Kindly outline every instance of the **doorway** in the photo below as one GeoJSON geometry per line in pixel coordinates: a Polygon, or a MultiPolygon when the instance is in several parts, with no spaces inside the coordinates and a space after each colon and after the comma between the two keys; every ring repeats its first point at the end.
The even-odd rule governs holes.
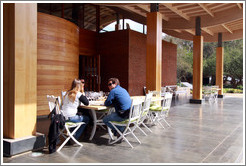
{"type": "Polygon", "coordinates": [[[85,80],[85,90],[88,91],[95,91],[99,92],[100,90],[101,79],[100,72],[100,55],[88,56],[80,55],[79,58],[79,78],[84,78],[85,80]]]}

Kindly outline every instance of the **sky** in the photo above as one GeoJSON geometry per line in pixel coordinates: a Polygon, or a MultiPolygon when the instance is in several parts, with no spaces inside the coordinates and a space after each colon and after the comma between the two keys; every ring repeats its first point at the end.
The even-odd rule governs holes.
{"type": "MultiPolygon", "coordinates": [[[[143,33],[143,24],[138,23],[129,19],[125,19],[125,27],[126,29],[126,24],[127,22],[130,26],[130,29],[138,32],[143,33]]],[[[116,21],[112,23],[103,28],[103,30],[108,31],[114,31],[115,29],[115,27],[116,21]]],[[[123,26],[123,19],[120,19],[120,23],[121,25],[120,29],[123,29],[122,24],[123,26]]],[[[145,35],[147,32],[147,26],[145,25],[144,24],[145,28],[145,35]]],[[[163,33],[162,34],[163,37],[167,34],[163,33]]],[[[103,32],[105,31],[100,31],[103,32]]]]}

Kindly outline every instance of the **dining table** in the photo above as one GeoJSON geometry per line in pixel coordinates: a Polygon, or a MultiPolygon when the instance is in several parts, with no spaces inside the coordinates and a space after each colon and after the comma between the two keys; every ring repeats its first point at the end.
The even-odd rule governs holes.
{"type": "MultiPolygon", "coordinates": [[[[92,140],[95,134],[97,126],[101,126],[105,125],[102,120],[102,119],[104,116],[109,114],[114,111],[114,107],[109,106],[105,106],[104,104],[105,100],[102,100],[98,101],[89,101],[89,105],[80,105],[79,107],[81,108],[90,110],[92,115],[93,121],[93,126],[89,140],[92,140]],[[98,119],[97,114],[98,113],[102,114],[98,119]]],[[[145,99],[145,96],[131,96],[131,99],[137,99],[142,101],[143,103],[145,99]]],[[[152,97],[152,101],[154,102],[163,100],[165,98],[157,96],[156,97],[152,97]]],[[[111,133],[109,128],[107,127],[109,135],[112,139],[112,133],[111,133]]]]}

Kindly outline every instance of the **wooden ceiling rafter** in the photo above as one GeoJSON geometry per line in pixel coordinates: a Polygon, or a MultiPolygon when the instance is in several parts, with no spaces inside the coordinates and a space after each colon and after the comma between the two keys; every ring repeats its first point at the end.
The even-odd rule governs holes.
{"type": "Polygon", "coordinates": [[[202,9],[204,9],[210,16],[214,17],[214,15],[212,11],[205,5],[207,4],[202,3],[198,3],[202,9]]]}
{"type": "Polygon", "coordinates": [[[147,13],[144,13],[138,10],[136,10],[134,6],[128,6],[130,5],[126,6],[122,6],[122,8],[124,8],[132,12],[134,12],[142,16],[146,17],[147,15],[147,13]]]}
{"type": "Polygon", "coordinates": [[[240,3],[237,3],[237,6],[240,8],[238,9],[242,9],[242,7],[240,3]]]}
{"type": "Polygon", "coordinates": [[[176,8],[178,7],[173,7],[172,4],[168,3],[163,3],[160,5],[163,5],[177,14],[183,18],[189,21],[190,19],[190,17],[189,17],[184,13],[181,11],[176,8]]]}
{"type": "MultiPolygon", "coordinates": [[[[243,7],[242,3],[168,3],[170,4],[163,3],[159,3],[159,11],[162,15],[163,19],[162,24],[163,32],[169,35],[187,40],[192,40],[195,33],[194,29],[195,25],[195,18],[199,15],[201,19],[201,23],[202,35],[204,35],[204,41],[206,42],[217,41],[217,36],[215,35],[219,32],[223,32],[223,40],[227,41],[233,39],[238,39],[243,33],[243,7]]],[[[150,12],[150,3],[105,3],[101,4],[95,3],[90,4],[86,3],[89,5],[85,5],[85,27],[91,30],[95,31],[96,18],[95,5],[100,5],[100,20],[100,28],[104,27],[108,24],[114,22],[116,19],[115,12],[126,19],[130,19],[139,23],[146,25],[147,13],[150,12]]],[[[64,7],[65,8],[64,15],[65,19],[74,22],[72,18],[72,4],[65,4],[64,7]]],[[[52,3],[52,15],[56,16],[61,17],[61,3],[52,3]]],[[[48,4],[41,4],[38,11],[44,12],[50,14],[49,8],[51,4],[47,3],[48,4]]]]}
{"type": "Polygon", "coordinates": [[[185,31],[193,35],[195,35],[195,30],[190,29],[186,29],[185,31]]]}
{"type": "Polygon", "coordinates": [[[226,29],[226,30],[232,34],[233,33],[231,29],[229,29],[229,27],[224,24],[221,25],[226,29]]]}
{"type": "Polygon", "coordinates": [[[214,33],[210,30],[208,28],[204,27],[205,28],[201,28],[202,30],[212,36],[214,36],[214,33]]]}

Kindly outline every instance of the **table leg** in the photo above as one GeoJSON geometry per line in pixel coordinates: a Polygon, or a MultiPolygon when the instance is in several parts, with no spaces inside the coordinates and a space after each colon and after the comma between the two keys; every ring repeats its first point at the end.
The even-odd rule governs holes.
{"type": "Polygon", "coordinates": [[[93,118],[93,127],[90,138],[88,139],[91,140],[92,140],[94,136],[96,131],[97,121],[96,111],[95,110],[91,110],[93,118]]]}

